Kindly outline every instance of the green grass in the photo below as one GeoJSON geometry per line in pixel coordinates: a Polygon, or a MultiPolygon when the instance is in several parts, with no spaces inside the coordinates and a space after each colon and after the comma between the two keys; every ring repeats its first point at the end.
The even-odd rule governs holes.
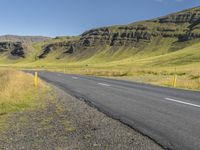
{"type": "MultiPolygon", "coordinates": [[[[9,123],[8,119],[14,115],[15,113],[22,112],[30,110],[39,109],[43,109],[45,106],[45,100],[47,92],[50,90],[44,83],[40,81],[39,87],[34,87],[34,79],[32,75],[24,73],[23,72],[10,69],[2,69],[1,67],[0,72],[0,132],[5,130],[9,127],[9,123]]],[[[24,120],[20,120],[21,124],[24,120]]]]}

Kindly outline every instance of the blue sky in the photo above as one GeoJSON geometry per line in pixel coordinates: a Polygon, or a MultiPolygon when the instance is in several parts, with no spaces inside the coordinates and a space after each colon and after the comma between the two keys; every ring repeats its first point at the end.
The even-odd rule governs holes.
{"type": "Polygon", "coordinates": [[[161,16],[184,9],[193,7],[200,6],[200,0],[1,0],[0,17],[0,35],[8,34],[23,35],[40,35],[49,36],[74,35],[78,35],[87,30],[93,28],[104,26],[123,24],[131,23],[136,21],[149,19],[161,16]]]}

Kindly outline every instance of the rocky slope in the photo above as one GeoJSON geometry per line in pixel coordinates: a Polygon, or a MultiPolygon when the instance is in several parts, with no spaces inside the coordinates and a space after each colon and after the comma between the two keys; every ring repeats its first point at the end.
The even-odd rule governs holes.
{"type": "Polygon", "coordinates": [[[200,7],[196,8],[190,9],[163,17],[157,19],[140,22],[135,23],[123,26],[107,27],[91,30],[82,34],[80,41],[84,46],[89,46],[99,44],[107,44],[111,46],[115,45],[120,46],[128,44],[138,45],[136,44],[141,41],[150,42],[156,37],[166,38],[167,37],[175,38],[179,41],[188,40],[198,38],[200,37],[200,7]]]}
{"type": "Polygon", "coordinates": [[[20,57],[24,58],[25,56],[25,52],[26,50],[25,45],[24,45],[20,42],[0,42],[0,53],[7,53],[12,56],[20,57]]]}
{"type": "Polygon", "coordinates": [[[7,55],[9,59],[10,58],[25,58],[25,56],[28,52],[33,42],[42,42],[50,39],[52,39],[48,37],[36,36],[24,36],[6,35],[2,35],[4,36],[0,36],[0,55],[7,55]]]}
{"type": "MultiPolygon", "coordinates": [[[[181,44],[181,42],[187,41],[200,38],[200,7],[190,9],[186,10],[155,19],[139,22],[133,23],[128,25],[105,27],[90,30],[82,34],[79,39],[74,42],[71,41],[49,44],[43,46],[43,53],[38,58],[44,58],[51,52],[60,49],[65,49],[61,51],[63,55],[67,53],[70,54],[83,53],[83,51],[87,53],[87,50],[93,49],[93,51],[98,51],[99,47],[108,46],[113,47],[116,49],[120,47],[132,47],[141,50],[148,46],[153,42],[154,42],[158,39],[167,39],[172,38],[176,42],[181,44]]],[[[171,48],[177,50],[181,47],[174,48],[173,42],[169,47],[169,53],[171,48]]],[[[157,44],[163,44],[158,41],[157,44]]],[[[94,54],[93,52],[91,56],[94,54]]]]}

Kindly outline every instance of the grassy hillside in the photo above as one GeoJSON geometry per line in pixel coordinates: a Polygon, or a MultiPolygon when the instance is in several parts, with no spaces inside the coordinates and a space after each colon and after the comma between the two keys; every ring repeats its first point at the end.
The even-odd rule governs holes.
{"type": "MultiPolygon", "coordinates": [[[[64,63],[68,64],[73,63],[77,64],[78,63],[82,64],[86,63],[90,64],[99,63],[108,63],[119,60],[130,59],[128,60],[135,59],[133,60],[143,59],[151,57],[163,55],[184,49],[193,45],[199,42],[200,36],[199,20],[200,16],[200,7],[194,7],[196,8],[189,9],[179,12],[162,17],[150,20],[138,22],[126,25],[105,27],[102,28],[92,29],[83,33],[82,35],[73,37],[65,36],[67,37],[57,37],[53,39],[48,39],[27,45],[21,44],[20,46],[14,43],[0,43],[0,64],[11,64],[18,63],[20,64],[29,63],[37,65],[39,64],[46,65],[53,63],[64,63]],[[16,51],[20,49],[20,53],[16,51]]],[[[17,37],[17,39],[28,39],[32,37],[17,37]]],[[[190,63],[181,60],[183,64],[190,63]]]]}
{"type": "Polygon", "coordinates": [[[200,59],[199,40],[200,42],[200,7],[196,7],[191,9],[186,10],[155,19],[133,23],[128,25],[104,27],[90,30],[83,33],[82,35],[73,37],[58,37],[40,42],[35,42],[25,46],[22,44],[20,48],[22,55],[17,51],[16,44],[10,43],[0,43],[0,62],[1,66],[17,67],[22,68],[38,68],[49,69],[68,72],[69,73],[75,73],[95,75],[120,77],[158,84],[167,86],[171,86],[171,81],[174,74],[179,74],[179,78],[178,87],[185,88],[199,89],[200,59]],[[8,45],[6,50],[4,45],[8,45]]]}

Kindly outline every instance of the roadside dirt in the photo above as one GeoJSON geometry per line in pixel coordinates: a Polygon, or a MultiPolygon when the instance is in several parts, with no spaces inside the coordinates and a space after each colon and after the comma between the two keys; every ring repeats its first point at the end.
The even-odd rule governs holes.
{"type": "Polygon", "coordinates": [[[108,117],[94,108],[89,106],[84,102],[77,99],[67,94],[63,91],[53,86],[53,90],[49,94],[46,101],[44,106],[40,109],[17,113],[8,119],[9,125],[8,129],[4,132],[0,132],[0,149],[3,150],[159,150],[163,148],[161,148],[151,140],[148,137],[144,136],[118,121],[108,117]]]}

